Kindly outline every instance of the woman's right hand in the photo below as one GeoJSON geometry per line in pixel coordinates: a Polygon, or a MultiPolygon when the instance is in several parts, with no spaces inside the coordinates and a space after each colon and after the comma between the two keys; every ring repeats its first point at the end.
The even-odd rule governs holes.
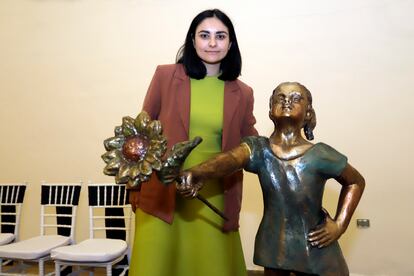
{"type": "Polygon", "coordinates": [[[176,183],[176,187],[178,192],[183,196],[187,198],[195,198],[198,194],[199,190],[203,187],[203,183],[202,182],[197,180],[190,171],[184,171],[180,173],[180,175],[179,179],[176,183]]]}
{"type": "Polygon", "coordinates": [[[129,192],[129,203],[131,204],[132,210],[135,214],[135,212],[138,206],[139,196],[139,190],[135,189],[130,189],[129,192]]]}

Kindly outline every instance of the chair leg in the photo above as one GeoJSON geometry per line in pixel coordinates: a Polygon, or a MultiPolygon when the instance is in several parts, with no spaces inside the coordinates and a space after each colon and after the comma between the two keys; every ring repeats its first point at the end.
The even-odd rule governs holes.
{"type": "Polygon", "coordinates": [[[18,261],[17,262],[17,267],[18,271],[23,271],[21,272],[26,273],[26,269],[28,268],[24,265],[27,265],[23,262],[25,261],[20,260],[18,261]]]}
{"type": "Polygon", "coordinates": [[[124,267],[123,271],[118,275],[121,276],[128,275],[126,274],[129,269],[129,266],[125,266],[127,267],[124,267]]]}
{"type": "Polygon", "coordinates": [[[106,273],[107,276],[112,276],[112,265],[110,264],[109,263],[106,267],[106,271],[107,275],[106,273]]]}
{"type": "Polygon", "coordinates": [[[55,274],[56,276],[60,276],[60,270],[61,272],[60,268],[60,265],[56,260],[55,263],[55,274]]]}
{"type": "MultiPolygon", "coordinates": [[[[72,272],[68,275],[81,275],[82,268],[83,267],[78,265],[74,265],[72,267],[71,265],[71,270],[72,272]]],[[[89,274],[90,276],[90,273],[89,274]]]]}
{"type": "Polygon", "coordinates": [[[44,276],[44,262],[45,261],[41,260],[39,262],[39,276],[44,276]]]}

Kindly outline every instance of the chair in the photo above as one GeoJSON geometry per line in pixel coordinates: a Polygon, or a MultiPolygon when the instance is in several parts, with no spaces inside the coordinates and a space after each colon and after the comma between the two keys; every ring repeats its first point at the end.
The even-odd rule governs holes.
{"type": "MultiPolygon", "coordinates": [[[[41,188],[41,203],[40,226],[40,235],[32,238],[0,246],[0,275],[14,275],[16,270],[21,274],[27,268],[26,264],[31,263],[38,263],[38,275],[45,275],[44,263],[50,259],[50,251],[54,248],[65,245],[72,244],[74,240],[74,233],[77,204],[78,206],[81,187],[81,183],[69,184],[50,184],[42,183],[41,188]],[[12,260],[17,261],[18,265],[10,268],[8,271],[1,271],[1,264],[4,260],[12,260]]],[[[47,274],[48,276],[55,272],[47,274]]]]}
{"type": "Polygon", "coordinates": [[[106,269],[106,275],[111,275],[113,268],[123,268],[121,275],[124,275],[129,268],[129,264],[118,264],[129,255],[129,247],[127,241],[129,241],[131,224],[131,207],[128,202],[128,191],[123,184],[94,184],[90,183],[88,186],[89,214],[90,238],[83,241],[75,245],[65,246],[54,249],[51,253],[52,258],[55,262],[56,275],[60,275],[61,265],[86,267],[93,272],[94,268],[100,267],[106,269]],[[126,240],[120,239],[108,238],[108,231],[122,231],[126,240]],[[117,208],[121,210],[122,216],[112,216],[104,211],[109,208],[113,209],[117,208]],[[107,221],[122,220],[120,225],[115,226],[107,221]]]}
{"type": "Polygon", "coordinates": [[[16,241],[18,241],[19,237],[20,215],[26,188],[26,183],[0,183],[0,229],[1,227],[0,236],[0,245],[4,245],[16,241]]]}

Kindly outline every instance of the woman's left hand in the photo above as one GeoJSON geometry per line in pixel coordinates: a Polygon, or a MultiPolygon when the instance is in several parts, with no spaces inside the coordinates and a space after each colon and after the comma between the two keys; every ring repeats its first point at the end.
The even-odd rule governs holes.
{"type": "Polygon", "coordinates": [[[339,238],[342,234],[344,232],[341,228],[339,224],[328,215],[330,214],[326,214],[326,218],[325,223],[316,229],[316,230],[309,232],[308,236],[308,240],[311,244],[311,245],[315,247],[322,248],[327,246],[333,242],[339,239],[339,238]]]}
{"type": "Polygon", "coordinates": [[[179,181],[176,182],[176,187],[178,192],[183,196],[187,198],[193,198],[197,196],[198,195],[198,191],[203,187],[203,183],[195,179],[195,178],[192,173],[188,171],[183,171],[185,172],[181,172],[179,181]]]}

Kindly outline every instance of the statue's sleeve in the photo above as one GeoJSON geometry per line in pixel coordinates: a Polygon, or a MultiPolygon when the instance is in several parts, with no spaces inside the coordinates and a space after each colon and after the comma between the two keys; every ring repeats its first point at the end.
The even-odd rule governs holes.
{"type": "Polygon", "coordinates": [[[328,178],[334,178],[340,175],[346,166],[348,161],[346,156],[340,153],[330,146],[322,143],[320,143],[321,146],[319,152],[320,165],[319,168],[320,172],[328,178]]]}
{"type": "Polygon", "coordinates": [[[249,172],[256,173],[258,172],[258,162],[260,159],[260,151],[258,150],[259,138],[258,136],[247,136],[249,137],[245,137],[242,139],[242,143],[244,143],[249,147],[250,151],[249,161],[245,165],[244,169],[249,172]]]}

